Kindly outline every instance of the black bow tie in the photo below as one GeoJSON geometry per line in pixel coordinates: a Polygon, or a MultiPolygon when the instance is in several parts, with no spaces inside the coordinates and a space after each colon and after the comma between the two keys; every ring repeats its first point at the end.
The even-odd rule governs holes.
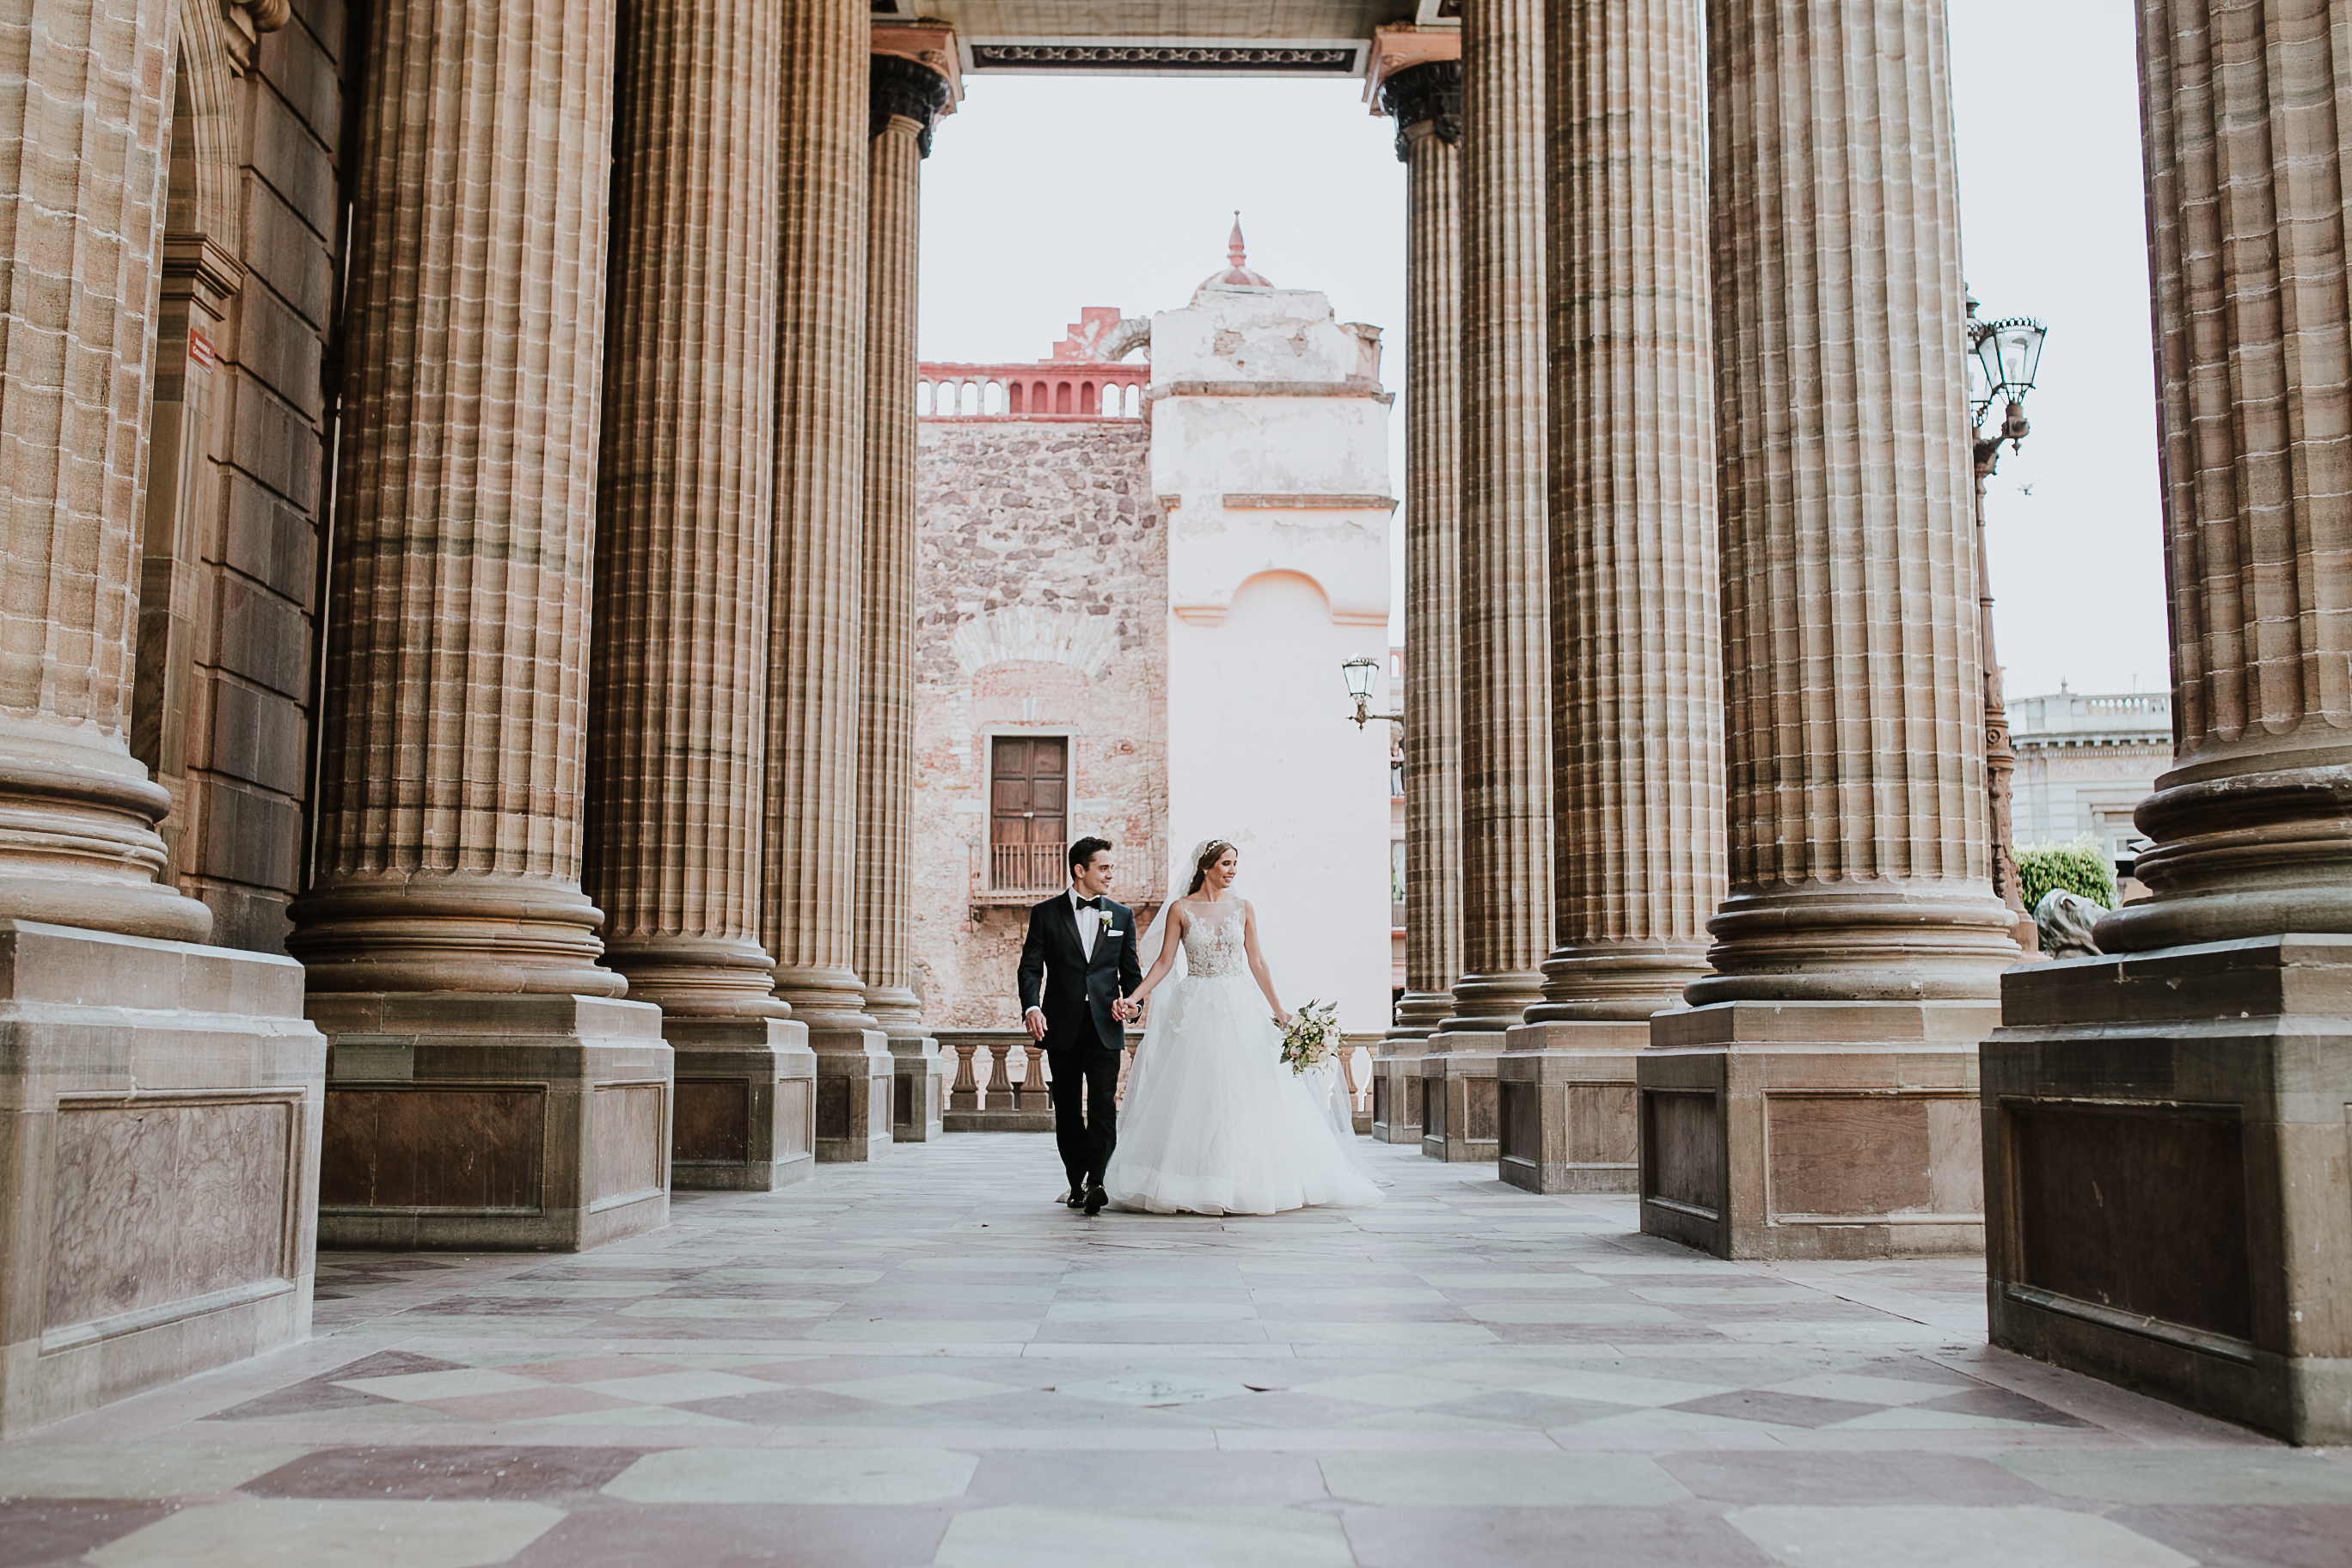
{"type": "Polygon", "coordinates": [[[1076,908],[1098,910],[1102,908],[1102,900],[1099,897],[1093,899],[1080,899],[1076,900],[1076,908]]]}

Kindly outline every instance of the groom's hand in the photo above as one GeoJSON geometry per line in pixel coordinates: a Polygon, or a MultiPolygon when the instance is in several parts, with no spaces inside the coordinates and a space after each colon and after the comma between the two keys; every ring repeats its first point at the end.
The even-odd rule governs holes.
{"type": "Polygon", "coordinates": [[[1046,1032],[1046,1022],[1041,1010],[1034,1007],[1027,1010],[1024,1016],[1024,1024],[1033,1040],[1042,1041],[1046,1032]]]}

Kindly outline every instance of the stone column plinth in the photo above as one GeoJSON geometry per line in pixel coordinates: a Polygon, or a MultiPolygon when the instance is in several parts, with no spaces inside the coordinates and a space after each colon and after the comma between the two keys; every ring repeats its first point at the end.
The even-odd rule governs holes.
{"type": "Polygon", "coordinates": [[[2198,1],[2138,8],[2178,752],[2137,819],[2155,845],[2137,863],[2152,896],[2101,920],[2095,936],[2110,956],[2045,963],[2004,977],[2002,1026],[1982,1053],[1992,1342],[2305,1444],[2352,1443],[2352,378],[2342,190],[2351,174],[2338,130],[2352,76],[2336,44],[2352,26],[2347,0],[2285,9],[2198,1]]]}
{"type": "Polygon", "coordinates": [[[949,102],[950,84],[936,69],[897,54],[876,53],[870,58],[870,195],[866,368],[865,531],[858,737],[856,966],[865,984],[866,1009],[885,1027],[894,1067],[892,1129],[897,1141],[926,1141],[940,1132],[944,1083],[939,1044],[925,1026],[909,952],[915,693],[916,427],[917,329],[920,167],[929,152],[935,120],[949,102]]]}
{"type": "Polygon", "coordinates": [[[1539,968],[1550,946],[1551,839],[1546,439],[1544,0],[1465,0],[1462,28],[1461,303],[1460,740],[1463,972],[1454,980],[1451,1011],[1425,1047],[1423,1153],[1450,1161],[1492,1161],[1497,1154],[1496,1057],[1541,991],[1539,968]]]}
{"type": "Polygon", "coordinates": [[[1559,944],[1544,964],[1544,993],[1500,1059],[1499,1175],[1534,1192],[1633,1192],[1636,1173],[1635,1064],[1654,1012],[1679,1005],[1684,986],[1706,973],[1705,925],[1723,896],[1725,874],[1712,355],[1703,151],[1706,107],[1700,0],[1550,0],[1549,98],[1549,413],[1555,934],[1559,944]]]}
{"type": "Polygon", "coordinates": [[[1381,106],[1397,123],[1397,153],[1408,171],[1408,220],[1406,445],[1407,720],[1404,728],[1406,823],[1406,994],[1372,1063],[1372,1137],[1385,1142],[1419,1144],[1423,1134],[1422,1058],[1429,1037],[1452,1013],[1451,985],[1462,970],[1460,679],[1461,429],[1460,216],[1461,69],[1458,59],[1438,59],[1393,73],[1381,83],[1381,106]]]}
{"type": "Polygon", "coordinates": [[[881,1157],[890,1147],[893,1058],[881,1026],[867,1011],[856,958],[862,858],[857,805],[865,574],[869,132],[868,11],[855,0],[782,0],[785,50],[777,130],[782,143],[772,595],[767,643],[768,704],[761,939],[776,962],[776,989],[808,1029],[818,1059],[816,1154],[820,1162],[881,1157]]]}
{"type": "Polygon", "coordinates": [[[293,907],[292,952],[306,964],[312,1016],[331,1036],[325,1144],[338,1152],[320,1212],[322,1245],[583,1247],[665,1219],[670,1059],[653,1005],[618,1001],[626,983],[598,963],[602,918],[579,884],[613,87],[612,9],[608,0],[528,0],[497,5],[392,0],[371,10],[358,107],[339,479],[312,886],[293,907]]]}
{"type": "MultiPolygon", "coordinates": [[[[152,394],[157,386],[156,306],[163,267],[175,27],[165,0],[32,0],[10,15],[6,90],[0,99],[0,1436],[306,1336],[310,1321],[322,1042],[300,1016],[300,970],[288,961],[210,948],[211,913],[165,882],[166,847],[156,829],[171,801],[128,747],[152,394]]],[[[169,316],[185,342],[185,305],[169,316]]]]}
{"type": "Polygon", "coordinates": [[[1730,893],[1709,925],[1713,969],[1685,993],[1697,1012],[1661,1014],[1641,1063],[1643,1229],[1734,1257],[1865,1256],[1973,1249],[1980,1237],[1981,1203],[1965,1151],[1975,1142],[1975,1053],[1966,1044],[1990,1018],[2000,971],[2018,954],[1989,874],[1958,209],[1943,6],[1932,3],[1864,11],[1813,0],[1771,8],[1710,0],[1706,19],[1730,893]]]}
{"type": "Polygon", "coordinates": [[[744,0],[648,0],[627,13],[616,84],[613,245],[591,657],[584,891],[604,912],[605,963],[626,977],[631,998],[661,1005],[677,1058],[671,1176],[677,1186],[766,1190],[813,1170],[814,1063],[803,1026],[773,994],[773,964],[757,939],[766,690],[762,667],[770,605],[778,144],[772,130],[783,38],[773,10],[744,0]]]}

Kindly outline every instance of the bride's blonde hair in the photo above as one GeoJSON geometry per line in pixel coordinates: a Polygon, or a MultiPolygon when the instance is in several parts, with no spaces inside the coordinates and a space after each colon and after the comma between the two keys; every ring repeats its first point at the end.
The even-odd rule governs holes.
{"type": "Polygon", "coordinates": [[[1205,840],[1196,852],[1193,873],[1184,896],[1188,898],[1198,892],[1203,885],[1207,872],[1222,857],[1224,853],[1236,847],[1231,842],[1218,838],[1205,840]]]}

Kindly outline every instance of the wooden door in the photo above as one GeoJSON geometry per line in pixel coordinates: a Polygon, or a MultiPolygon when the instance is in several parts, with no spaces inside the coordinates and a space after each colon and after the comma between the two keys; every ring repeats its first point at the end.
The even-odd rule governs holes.
{"type": "Polygon", "coordinates": [[[999,737],[992,748],[991,810],[992,883],[996,889],[1051,891],[1065,880],[1064,855],[1067,834],[1068,742],[1064,737],[999,737]]]}

